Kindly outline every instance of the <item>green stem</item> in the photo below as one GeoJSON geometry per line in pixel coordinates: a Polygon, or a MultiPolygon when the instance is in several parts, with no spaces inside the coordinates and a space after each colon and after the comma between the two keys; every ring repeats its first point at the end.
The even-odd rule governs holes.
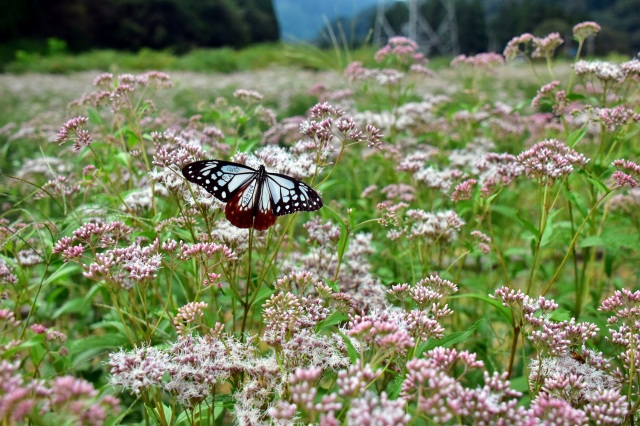
{"type": "Polygon", "coordinates": [[[598,206],[604,201],[606,197],[622,187],[619,186],[612,189],[608,192],[604,194],[600,199],[598,199],[587,215],[574,235],[571,242],[566,254],[556,272],[547,285],[545,289],[541,294],[543,297],[547,293],[558,278],[560,273],[567,261],[572,252],[572,250],[582,230],[587,223],[598,206]]]}
{"type": "Polygon", "coordinates": [[[541,244],[545,229],[547,221],[548,213],[548,195],[549,185],[544,185],[543,189],[541,214],[539,226],[539,233],[534,253],[533,261],[531,266],[528,283],[526,294],[529,295],[532,286],[536,268],[538,261],[540,252],[541,244]]]}
{"type": "Polygon", "coordinates": [[[251,267],[252,253],[253,237],[254,229],[250,227],[249,232],[248,262],[247,271],[247,276],[245,286],[245,295],[243,304],[244,310],[241,331],[241,338],[243,343],[245,338],[245,332],[246,324],[250,308],[254,301],[255,297],[249,303],[249,289],[251,282],[251,267]]]}

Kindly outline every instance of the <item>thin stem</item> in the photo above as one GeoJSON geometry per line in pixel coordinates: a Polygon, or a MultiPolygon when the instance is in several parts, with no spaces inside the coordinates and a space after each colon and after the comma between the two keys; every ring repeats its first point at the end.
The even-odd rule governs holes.
{"type": "Polygon", "coordinates": [[[547,221],[548,213],[548,195],[549,186],[544,184],[543,196],[540,221],[539,226],[539,233],[535,249],[533,260],[531,267],[526,294],[529,295],[531,289],[538,260],[540,252],[541,244],[545,229],[547,221]]]}
{"type": "MultiPolygon", "coordinates": [[[[569,81],[567,85],[566,90],[568,96],[571,92],[572,85],[573,85],[574,74],[573,71],[570,75],[569,81]]],[[[585,40],[580,40],[579,43],[575,59],[574,58],[574,63],[578,61],[579,60],[584,41],[585,40]]]]}
{"type": "Polygon", "coordinates": [[[249,289],[251,282],[251,263],[252,257],[253,235],[254,231],[253,227],[249,229],[249,238],[248,257],[247,276],[245,286],[245,295],[243,305],[244,310],[241,331],[241,337],[243,344],[245,340],[245,331],[247,319],[249,313],[250,307],[255,299],[255,296],[252,300],[250,304],[249,300],[249,289]]]}
{"type": "MultiPolygon", "coordinates": [[[[509,362],[507,370],[508,377],[506,378],[510,378],[511,376],[514,363],[516,350],[517,349],[517,345],[520,333],[521,330],[519,325],[514,325],[514,332],[513,337],[510,355],[509,362]]],[[[515,318],[514,320],[514,324],[515,324],[515,318]]]]}
{"type": "Polygon", "coordinates": [[[562,270],[572,252],[572,250],[582,230],[587,223],[598,206],[604,201],[607,196],[611,194],[616,190],[623,187],[616,187],[611,190],[600,197],[592,208],[587,215],[574,235],[571,242],[566,254],[556,272],[547,285],[545,289],[541,294],[543,297],[547,293],[558,278],[560,273],[562,270]]]}

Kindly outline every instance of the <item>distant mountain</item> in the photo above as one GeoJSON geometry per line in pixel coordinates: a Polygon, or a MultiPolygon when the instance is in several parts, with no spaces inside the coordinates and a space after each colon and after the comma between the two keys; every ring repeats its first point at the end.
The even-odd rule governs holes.
{"type": "Polygon", "coordinates": [[[348,20],[365,10],[374,7],[378,4],[378,0],[272,0],[279,26],[281,39],[285,41],[313,41],[327,26],[327,22],[333,22],[342,18],[348,20]]]}

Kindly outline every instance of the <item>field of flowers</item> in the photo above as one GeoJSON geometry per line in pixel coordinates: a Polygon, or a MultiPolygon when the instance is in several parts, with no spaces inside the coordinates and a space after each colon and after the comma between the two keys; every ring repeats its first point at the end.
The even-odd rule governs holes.
{"type": "Polygon", "coordinates": [[[140,74],[0,75],[0,392],[0,424],[172,425],[239,424],[401,425],[405,424],[586,425],[635,424],[640,406],[640,60],[633,59],[618,63],[580,59],[581,44],[599,31],[598,24],[587,22],[573,28],[579,48],[574,62],[553,62],[562,40],[556,32],[542,39],[528,34],[514,38],[503,52],[456,57],[448,68],[434,72],[411,41],[396,37],[376,53],[377,69],[354,61],[342,74],[283,68],[227,75],[148,72],[140,74]],[[234,228],[225,217],[225,204],[182,176],[182,167],[203,159],[220,159],[268,169],[306,182],[322,195],[323,209],[283,216],[267,231],[234,228]]]}

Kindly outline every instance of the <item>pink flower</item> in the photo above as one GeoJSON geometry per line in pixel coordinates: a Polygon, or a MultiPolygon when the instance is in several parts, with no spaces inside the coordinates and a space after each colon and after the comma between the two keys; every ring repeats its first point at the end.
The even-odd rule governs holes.
{"type": "Polygon", "coordinates": [[[533,58],[543,57],[546,58],[551,58],[554,54],[556,50],[563,42],[563,41],[559,33],[555,32],[550,34],[543,38],[534,37],[532,41],[536,47],[531,56],[533,58]]]}
{"type": "Polygon", "coordinates": [[[601,30],[601,26],[595,22],[589,21],[585,21],[574,26],[572,31],[574,39],[578,40],[579,42],[583,42],[587,37],[597,34],[601,30]]]}
{"type": "Polygon", "coordinates": [[[527,176],[531,178],[536,179],[543,184],[552,185],[557,180],[565,177],[573,172],[574,165],[584,165],[589,161],[586,157],[559,141],[554,139],[550,139],[538,143],[531,148],[523,152],[516,157],[518,161],[525,169],[527,176]]]}

